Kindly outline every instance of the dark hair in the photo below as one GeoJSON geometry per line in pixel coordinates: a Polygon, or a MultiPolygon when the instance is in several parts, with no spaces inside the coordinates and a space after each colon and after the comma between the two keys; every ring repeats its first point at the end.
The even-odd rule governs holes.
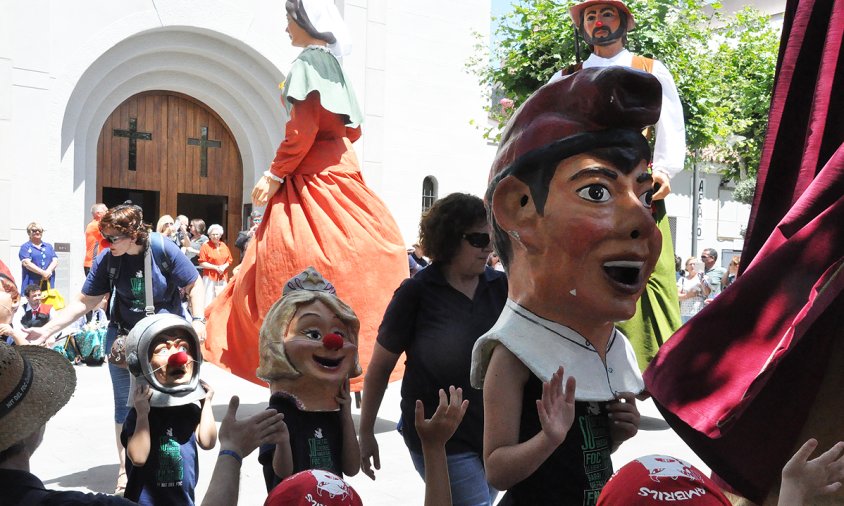
{"type": "Polygon", "coordinates": [[[5,449],[0,452],[0,463],[4,462],[9,459],[13,457],[22,453],[25,448],[25,444],[23,440],[17,442],[5,449]]]}
{"type": "Polygon", "coordinates": [[[27,285],[24,290],[24,294],[28,299],[32,293],[36,291],[41,291],[40,285],[32,283],[28,285],[27,285]]]}
{"type": "Polygon", "coordinates": [[[149,233],[149,224],[143,223],[143,213],[142,208],[127,201],[108,210],[99,223],[99,229],[101,233],[108,228],[116,230],[120,234],[125,235],[133,239],[136,245],[145,245],[147,241],[149,233]]]}
{"type": "Polygon", "coordinates": [[[314,27],[309,18],[301,0],[286,0],[285,5],[286,11],[297,24],[301,27],[312,37],[325,41],[329,44],[336,44],[336,38],[332,32],[320,32],[314,27]]]}
{"type": "Polygon", "coordinates": [[[716,250],[712,248],[705,248],[702,253],[705,253],[710,256],[713,260],[717,260],[718,258],[718,254],[716,250]]]}
{"type": "Polygon", "coordinates": [[[486,221],[486,213],[483,201],[479,198],[473,195],[462,193],[452,193],[444,198],[436,201],[423,216],[420,222],[419,229],[420,244],[426,255],[434,262],[447,263],[451,261],[462,241],[462,236],[469,228],[486,221]]]}
{"type": "Polygon", "coordinates": [[[196,232],[201,235],[205,233],[206,229],[206,225],[203,219],[194,219],[190,221],[190,223],[196,232]]]}
{"type": "MultiPolygon", "coordinates": [[[[487,205],[491,206],[492,198],[496,187],[503,177],[511,174],[527,185],[530,191],[534,207],[540,216],[544,216],[544,208],[550,188],[550,183],[561,160],[580,154],[590,155],[610,163],[623,173],[628,174],[642,161],[649,162],[651,156],[647,141],[638,133],[625,140],[629,144],[606,147],[594,147],[584,151],[572,152],[572,144],[593,143],[597,138],[600,142],[602,132],[581,134],[567,138],[523,155],[514,162],[511,167],[501,173],[490,182],[485,198],[487,205]]],[[[512,245],[509,235],[498,224],[491,209],[488,209],[488,219],[492,229],[495,250],[505,268],[509,268],[512,252],[512,245]]]]}

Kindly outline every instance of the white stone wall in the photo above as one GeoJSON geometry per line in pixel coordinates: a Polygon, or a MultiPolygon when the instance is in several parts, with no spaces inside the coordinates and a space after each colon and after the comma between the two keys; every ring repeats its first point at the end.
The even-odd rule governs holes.
{"type": "Polygon", "coordinates": [[[436,177],[439,197],[458,191],[482,196],[485,190],[488,172],[496,147],[488,145],[476,128],[470,125],[471,120],[485,124],[484,101],[476,78],[465,71],[465,64],[474,51],[474,31],[488,39],[490,24],[490,0],[434,0],[423,2],[411,0],[347,0],[344,10],[346,18],[355,31],[355,51],[344,63],[354,82],[366,116],[362,141],[356,144],[367,183],[377,192],[394,214],[407,245],[413,243],[417,237],[421,207],[422,181],[427,175],[436,177]]]}

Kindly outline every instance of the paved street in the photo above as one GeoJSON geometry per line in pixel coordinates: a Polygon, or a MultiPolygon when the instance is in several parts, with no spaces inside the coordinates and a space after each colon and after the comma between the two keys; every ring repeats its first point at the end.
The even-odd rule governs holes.
{"type": "MultiPolygon", "coordinates": [[[[113,492],[117,469],[117,463],[113,432],[111,387],[107,367],[76,367],[78,379],[76,394],[48,425],[44,441],[32,460],[32,472],[39,476],[49,488],[105,492],[113,492]]],[[[424,496],[424,484],[414,470],[401,437],[394,429],[399,416],[400,383],[394,383],[387,390],[376,427],[381,454],[382,468],[374,482],[361,473],[349,480],[368,506],[422,505],[424,496]]],[[[637,456],[652,453],[665,453],[684,459],[708,472],[707,468],[667,426],[652,403],[648,401],[639,405],[644,419],[637,437],[623,445],[612,457],[616,468],[637,456]]],[[[269,396],[268,390],[231,375],[212,365],[204,364],[201,375],[216,391],[213,403],[215,417],[219,423],[225,413],[229,398],[237,393],[241,399],[240,417],[265,408],[269,396]]],[[[253,453],[242,463],[240,505],[261,505],[266,495],[261,469],[257,461],[257,453],[253,453]]],[[[218,451],[200,451],[200,474],[196,497],[200,500],[204,497],[218,451]]],[[[359,410],[353,407],[353,414],[357,422],[359,410]]]]}

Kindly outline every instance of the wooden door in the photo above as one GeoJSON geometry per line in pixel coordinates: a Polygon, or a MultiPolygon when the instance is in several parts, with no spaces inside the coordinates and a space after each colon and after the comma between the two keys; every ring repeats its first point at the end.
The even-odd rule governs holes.
{"type": "MultiPolygon", "coordinates": [[[[132,96],[115,109],[103,125],[98,143],[97,170],[97,199],[102,202],[104,188],[114,188],[158,192],[159,209],[145,209],[145,220],[155,225],[154,219],[164,214],[177,215],[179,194],[219,196],[226,199],[225,241],[238,262],[240,253],[233,245],[241,226],[242,188],[243,181],[241,157],[236,143],[230,131],[217,114],[198,100],[183,94],[165,91],[149,91],[132,96]]],[[[205,217],[187,215],[192,219],[205,217]]]]}

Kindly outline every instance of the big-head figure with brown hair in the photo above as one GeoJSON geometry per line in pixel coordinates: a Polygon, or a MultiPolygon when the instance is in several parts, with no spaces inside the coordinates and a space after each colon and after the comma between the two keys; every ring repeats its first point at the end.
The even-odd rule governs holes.
{"type": "Polygon", "coordinates": [[[335,288],[313,268],[309,268],[286,283],[282,297],[270,309],[260,330],[258,377],[268,382],[272,393],[268,406],[285,415],[285,428],[273,445],[263,445],[259,459],[264,468],[264,476],[268,492],[289,475],[309,469],[324,469],[340,476],[357,474],[360,467],[360,453],[351,413],[349,379],[361,375],[361,368],[358,359],[358,335],[360,323],[353,310],[336,296],[335,288]]]}
{"type": "Polygon", "coordinates": [[[510,279],[507,305],[493,328],[476,342],[473,352],[472,384],[484,390],[484,462],[491,485],[508,491],[502,504],[593,503],[612,471],[609,453],[636,432],[639,418],[634,396],[644,388],[633,351],[626,337],[615,328],[615,322],[631,318],[663,244],[651,211],[653,183],[648,167],[651,152],[640,130],[660,115],[660,84],[647,73],[619,67],[584,70],[543,87],[528,99],[509,122],[492,168],[486,198],[497,251],[510,279]],[[563,374],[571,376],[563,389],[563,374]]]}

